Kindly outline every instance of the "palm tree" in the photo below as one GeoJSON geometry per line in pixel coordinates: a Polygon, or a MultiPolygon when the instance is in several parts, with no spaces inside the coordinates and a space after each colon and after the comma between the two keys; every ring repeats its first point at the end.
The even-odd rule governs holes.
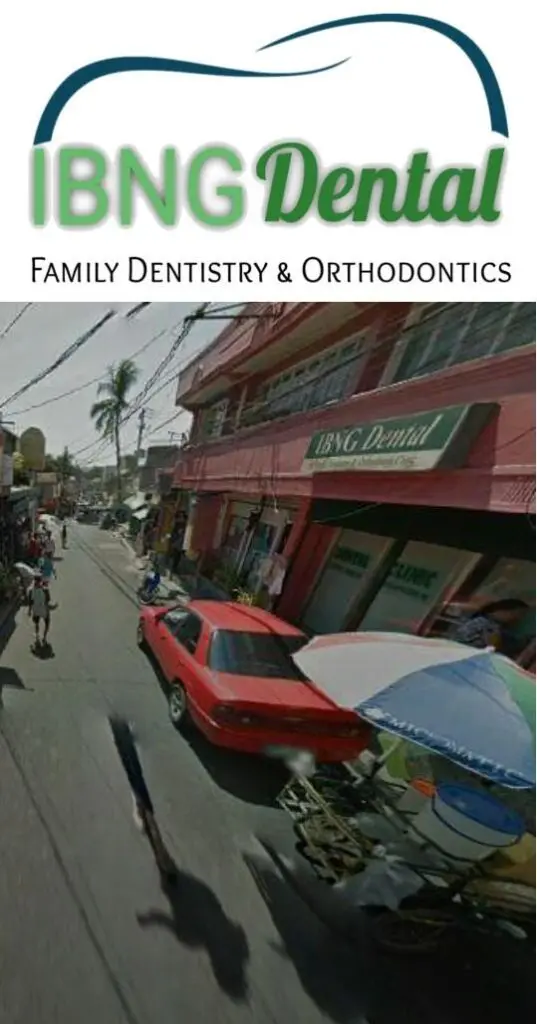
{"type": "Polygon", "coordinates": [[[107,378],[98,386],[97,395],[102,397],[91,406],[90,414],[95,423],[96,428],[103,438],[113,441],[115,449],[116,463],[116,485],[118,502],[122,498],[121,475],[121,442],[120,433],[122,420],[129,406],[128,397],[129,392],[136,382],[139,376],[139,369],[131,359],[125,359],[116,364],[108,367],[107,378]]]}

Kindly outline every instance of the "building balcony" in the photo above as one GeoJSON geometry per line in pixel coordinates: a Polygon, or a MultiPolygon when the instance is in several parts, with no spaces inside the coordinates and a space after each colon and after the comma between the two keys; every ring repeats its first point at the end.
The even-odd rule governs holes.
{"type": "Polygon", "coordinates": [[[248,305],[243,318],[235,320],[198,356],[179,374],[175,404],[191,409],[210,401],[239,383],[282,361],[290,350],[299,351],[308,347],[324,336],[336,330],[355,315],[360,304],[352,303],[261,303],[248,305]]]}

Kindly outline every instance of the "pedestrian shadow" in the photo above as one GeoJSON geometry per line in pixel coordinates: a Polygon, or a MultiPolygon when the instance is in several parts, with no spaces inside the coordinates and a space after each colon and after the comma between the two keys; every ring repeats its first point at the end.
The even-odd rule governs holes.
{"type": "Polygon", "coordinates": [[[198,878],[176,867],[173,880],[161,876],[161,887],[169,905],[169,914],[156,908],[136,915],[138,922],[142,928],[159,927],[168,931],[181,943],[193,949],[204,949],[208,956],[215,979],[220,988],[235,1002],[246,1002],[248,998],[247,966],[249,961],[249,947],[244,929],[237,923],[228,918],[222,906],[213,891],[198,878]]]}
{"type": "Polygon", "coordinates": [[[24,691],[28,689],[25,685],[22,679],[16,670],[8,667],[0,667],[0,707],[2,703],[2,695],[4,688],[10,688],[24,691]]]}
{"type": "Polygon", "coordinates": [[[37,644],[34,642],[31,647],[31,651],[34,656],[35,657],[42,661],[50,660],[55,658],[55,653],[50,643],[48,642],[37,644]]]}

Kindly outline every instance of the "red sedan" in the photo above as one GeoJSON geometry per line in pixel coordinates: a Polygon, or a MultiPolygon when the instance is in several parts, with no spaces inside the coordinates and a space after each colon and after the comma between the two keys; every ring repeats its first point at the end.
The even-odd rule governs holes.
{"type": "Polygon", "coordinates": [[[320,762],[352,760],[368,745],[371,730],[350,712],[338,707],[299,672],[291,656],[307,639],[299,630],[263,610],[230,602],[200,600],[167,609],[148,607],[142,609],[137,632],[138,645],[151,649],[168,683],[169,714],[175,726],[182,729],[189,723],[194,723],[209,741],[220,746],[251,753],[277,753],[291,747],[311,751],[320,762]]]}

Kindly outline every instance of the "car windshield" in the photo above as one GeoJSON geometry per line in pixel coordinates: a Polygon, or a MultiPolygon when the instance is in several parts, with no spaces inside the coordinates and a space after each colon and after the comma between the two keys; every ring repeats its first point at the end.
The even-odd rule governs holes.
{"type": "Polygon", "coordinates": [[[213,635],[209,653],[208,667],[216,671],[238,675],[286,679],[300,682],[305,678],[293,661],[291,655],[302,647],[307,639],[301,635],[286,635],[220,630],[213,635]]]}

